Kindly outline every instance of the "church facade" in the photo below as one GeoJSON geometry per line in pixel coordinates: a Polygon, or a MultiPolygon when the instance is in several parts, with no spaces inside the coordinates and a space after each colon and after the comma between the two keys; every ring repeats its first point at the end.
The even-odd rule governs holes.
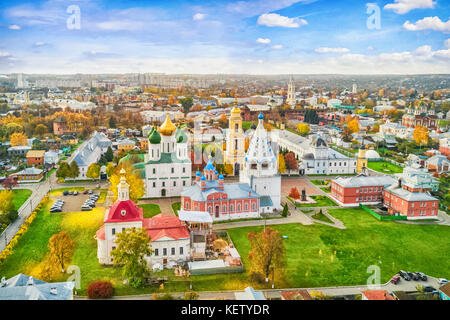
{"type": "Polygon", "coordinates": [[[104,223],[96,233],[97,247],[97,256],[99,263],[108,265],[113,263],[113,259],[110,252],[117,247],[116,240],[116,236],[127,229],[132,228],[144,228],[150,237],[153,254],[145,258],[148,264],[151,265],[158,263],[165,265],[171,262],[186,261],[190,259],[191,251],[189,230],[181,221],[178,217],[168,216],[160,214],[151,218],[143,218],[143,208],[138,207],[136,203],[129,199],[129,187],[125,177],[125,170],[121,169],[121,179],[118,185],[118,198],[109,209],[105,213],[104,223]]]}
{"type": "Polygon", "coordinates": [[[244,160],[243,169],[240,175],[240,182],[249,184],[252,190],[260,195],[262,200],[261,209],[264,212],[271,212],[281,209],[281,175],[278,174],[278,162],[266,129],[264,127],[264,117],[262,113],[258,117],[258,125],[252,137],[244,160]]]}
{"type": "Polygon", "coordinates": [[[415,106],[414,111],[411,105],[408,109],[407,113],[403,115],[402,120],[402,125],[405,127],[414,129],[417,125],[426,127],[430,130],[436,130],[438,125],[438,118],[435,114],[434,107],[429,108],[422,99],[419,104],[415,106]]]}
{"type": "Polygon", "coordinates": [[[191,185],[191,174],[192,170],[188,142],[188,137],[182,129],[174,125],[167,114],[165,122],[161,125],[159,129],[152,127],[149,132],[149,136],[148,153],[140,157],[143,161],[133,166],[140,171],[145,183],[145,197],[167,197],[180,196],[184,187],[191,185]]]}

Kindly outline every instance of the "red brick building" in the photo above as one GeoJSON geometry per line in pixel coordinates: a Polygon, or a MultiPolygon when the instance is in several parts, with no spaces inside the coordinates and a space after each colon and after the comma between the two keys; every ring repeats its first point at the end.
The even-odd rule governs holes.
{"type": "Polygon", "coordinates": [[[55,135],[64,135],[67,131],[67,123],[65,119],[63,118],[56,118],[53,123],[53,131],[55,135]]]}
{"type": "Polygon", "coordinates": [[[438,119],[435,113],[433,106],[429,109],[422,99],[419,104],[414,109],[410,106],[407,113],[403,115],[402,120],[402,125],[408,128],[414,128],[419,125],[420,126],[426,127],[430,130],[436,130],[438,123],[438,119]]]}
{"type": "Polygon", "coordinates": [[[383,191],[386,187],[390,186],[396,182],[396,179],[390,176],[371,176],[359,175],[348,178],[343,178],[339,177],[331,182],[331,197],[339,204],[343,206],[359,206],[359,204],[364,204],[369,205],[382,203],[383,191]]]}
{"type": "Polygon", "coordinates": [[[27,152],[26,156],[27,164],[35,166],[36,165],[44,165],[44,158],[45,150],[31,150],[27,152]]]}
{"type": "Polygon", "coordinates": [[[383,204],[387,207],[390,214],[398,214],[406,216],[410,219],[424,219],[437,217],[438,211],[438,207],[439,201],[427,192],[412,192],[408,190],[400,182],[396,185],[393,185],[384,190],[383,197],[383,204]]]}

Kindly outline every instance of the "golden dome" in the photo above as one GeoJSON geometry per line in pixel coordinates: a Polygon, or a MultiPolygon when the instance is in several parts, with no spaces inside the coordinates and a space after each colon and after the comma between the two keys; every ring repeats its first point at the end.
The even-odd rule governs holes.
{"type": "Polygon", "coordinates": [[[240,114],[241,112],[241,110],[239,108],[235,107],[231,110],[232,115],[233,114],[240,114]]]}
{"type": "Polygon", "coordinates": [[[172,134],[176,129],[175,125],[172,122],[169,116],[169,113],[167,113],[167,115],[166,119],[162,125],[160,126],[159,131],[162,135],[167,136],[171,136],[172,134]]]}

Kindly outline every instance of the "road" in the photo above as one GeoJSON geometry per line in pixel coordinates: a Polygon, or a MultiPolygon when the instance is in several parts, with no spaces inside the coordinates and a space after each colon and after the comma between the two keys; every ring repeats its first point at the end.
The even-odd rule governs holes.
{"type": "MultiPolygon", "coordinates": [[[[323,294],[331,296],[343,296],[360,294],[363,290],[385,290],[389,292],[398,291],[412,292],[417,290],[417,285],[426,286],[431,286],[435,288],[439,288],[439,282],[437,278],[428,276],[427,281],[406,281],[402,279],[397,285],[391,283],[381,284],[376,287],[365,285],[353,286],[331,287],[305,288],[297,288],[275,289],[262,290],[268,299],[280,299],[282,291],[302,290],[313,291],[321,291],[323,294]]],[[[205,291],[199,292],[199,300],[231,299],[235,299],[234,293],[239,291],[231,290],[233,291],[205,291]]],[[[114,296],[111,300],[151,300],[153,294],[145,294],[141,295],[119,296],[114,296]]],[[[182,299],[184,298],[184,292],[171,293],[175,298],[182,299]]],[[[83,300],[88,299],[86,296],[75,296],[74,300],[83,300]]]]}

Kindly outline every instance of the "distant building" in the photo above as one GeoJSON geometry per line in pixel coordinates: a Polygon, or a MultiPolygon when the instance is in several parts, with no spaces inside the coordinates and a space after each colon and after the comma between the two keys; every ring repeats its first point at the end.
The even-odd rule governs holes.
{"type": "Polygon", "coordinates": [[[16,178],[17,176],[17,181],[20,183],[32,182],[36,182],[40,181],[43,177],[44,175],[44,171],[40,169],[32,167],[31,168],[27,168],[21,171],[14,174],[13,174],[16,178]]]}
{"type": "Polygon", "coordinates": [[[72,161],[76,162],[79,168],[80,173],[77,179],[87,179],[86,175],[89,165],[93,164],[98,162],[103,154],[112,146],[112,143],[107,137],[104,133],[94,132],[91,138],[79,148],[76,150],[72,161]]]}
{"type": "Polygon", "coordinates": [[[26,156],[27,164],[30,165],[44,165],[44,160],[45,150],[31,150],[27,152],[26,156]]]}
{"type": "Polygon", "coordinates": [[[0,300],[73,300],[73,291],[75,283],[70,281],[64,282],[49,283],[41,280],[35,279],[33,277],[22,274],[19,274],[6,280],[4,276],[1,280],[0,287],[0,300]]]}
{"type": "Polygon", "coordinates": [[[450,282],[444,285],[439,288],[439,295],[441,300],[450,300],[450,282]]]}
{"type": "Polygon", "coordinates": [[[434,105],[429,109],[425,102],[422,100],[416,106],[413,111],[412,105],[408,108],[407,113],[403,115],[402,120],[402,125],[408,128],[415,128],[417,125],[426,127],[430,130],[436,130],[438,123],[438,119],[435,114],[434,105]]]}
{"type": "Polygon", "coordinates": [[[367,290],[361,292],[362,296],[362,300],[395,300],[395,298],[385,290],[367,290]]]}
{"type": "Polygon", "coordinates": [[[8,156],[17,157],[25,157],[29,150],[33,149],[29,146],[15,146],[7,148],[8,156]]]}
{"type": "Polygon", "coordinates": [[[296,105],[296,96],[295,87],[292,76],[291,77],[288,86],[288,90],[286,103],[291,106],[292,110],[296,105]]]}
{"type": "Polygon", "coordinates": [[[55,119],[53,123],[53,130],[54,134],[59,136],[64,135],[67,131],[67,123],[65,119],[61,117],[59,117],[55,119]]]}
{"type": "Polygon", "coordinates": [[[136,145],[135,141],[128,139],[124,139],[120,141],[119,140],[117,147],[118,150],[121,151],[129,151],[135,149],[136,145]]]}
{"type": "Polygon", "coordinates": [[[245,140],[242,125],[242,119],[240,114],[241,112],[239,108],[236,107],[232,109],[229,120],[229,128],[227,133],[226,142],[226,149],[225,151],[224,162],[233,165],[233,175],[238,176],[243,167],[243,162],[245,154],[245,140]]]}

